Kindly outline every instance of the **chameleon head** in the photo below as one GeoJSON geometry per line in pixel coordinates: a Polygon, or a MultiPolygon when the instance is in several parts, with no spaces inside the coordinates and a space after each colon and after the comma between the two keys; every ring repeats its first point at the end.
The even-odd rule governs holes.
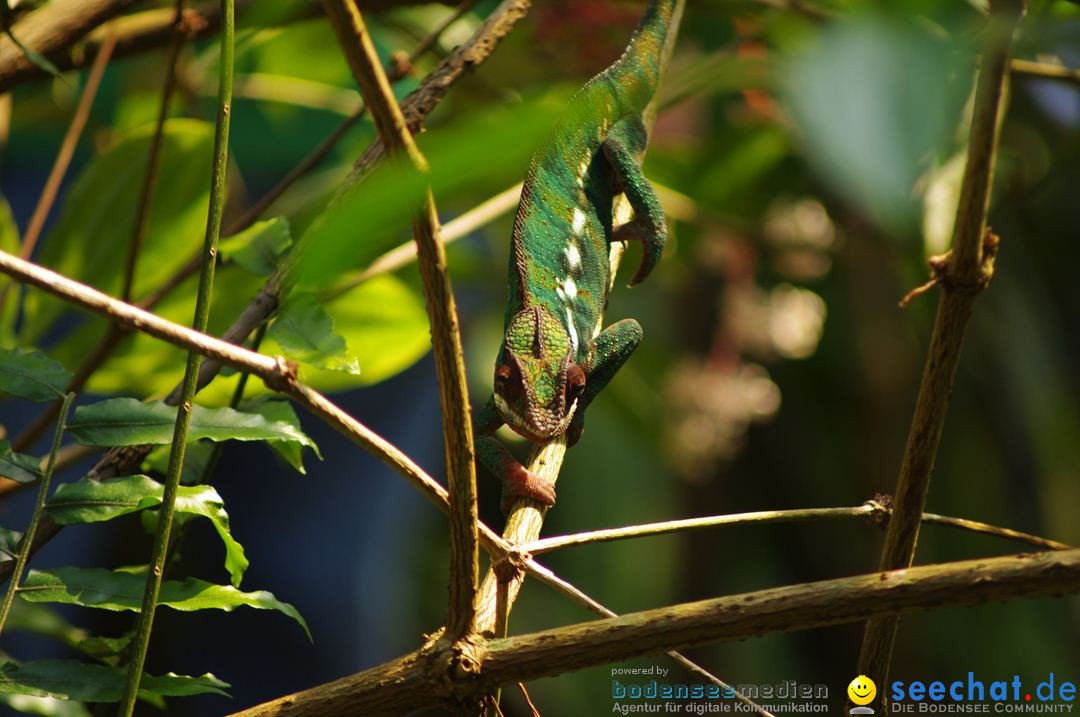
{"type": "Polygon", "coordinates": [[[585,373],[574,361],[571,339],[563,325],[547,310],[539,306],[530,306],[519,311],[509,323],[495,371],[494,394],[496,405],[504,421],[514,430],[525,437],[536,442],[548,440],[565,432],[573,417],[585,385],[585,373]]]}

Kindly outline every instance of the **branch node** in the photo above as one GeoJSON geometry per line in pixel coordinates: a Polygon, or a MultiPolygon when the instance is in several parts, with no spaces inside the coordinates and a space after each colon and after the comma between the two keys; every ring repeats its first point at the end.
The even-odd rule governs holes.
{"type": "Polygon", "coordinates": [[[275,372],[273,376],[268,376],[263,378],[264,384],[273,391],[280,393],[291,393],[296,387],[298,383],[298,364],[279,355],[274,358],[276,366],[275,372]]]}
{"type": "Polygon", "coordinates": [[[1001,238],[987,228],[983,234],[980,265],[975,279],[971,281],[958,278],[953,263],[953,254],[952,250],[942,254],[932,256],[927,260],[931,273],[931,279],[925,283],[910,290],[899,302],[901,308],[906,307],[911,300],[928,292],[933,288],[940,285],[944,289],[953,293],[974,295],[986,289],[993,275],[995,262],[1001,238]]]}
{"type": "Polygon", "coordinates": [[[866,518],[868,524],[883,529],[887,528],[892,512],[892,505],[893,499],[891,495],[879,493],[869,500],[864,503],[864,506],[871,508],[872,512],[867,515],[866,518]]]}
{"type": "Polygon", "coordinates": [[[526,569],[528,562],[531,558],[530,554],[515,547],[508,551],[505,556],[493,561],[492,569],[500,583],[507,584],[520,579],[526,569]]]}

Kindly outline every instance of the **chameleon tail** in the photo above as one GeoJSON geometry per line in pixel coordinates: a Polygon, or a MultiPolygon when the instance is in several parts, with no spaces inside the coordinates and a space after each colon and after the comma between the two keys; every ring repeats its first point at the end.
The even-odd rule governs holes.
{"type": "Polygon", "coordinates": [[[612,70],[617,82],[636,110],[646,116],[646,126],[651,126],[651,120],[655,112],[655,97],[659,82],[675,42],[678,28],[686,0],[653,0],[649,5],[622,57],[613,65],[612,70]]]}

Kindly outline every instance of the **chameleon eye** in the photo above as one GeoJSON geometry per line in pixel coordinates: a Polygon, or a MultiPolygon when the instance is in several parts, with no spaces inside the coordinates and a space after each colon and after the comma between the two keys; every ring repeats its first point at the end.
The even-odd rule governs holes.
{"type": "Polygon", "coordinates": [[[510,401],[515,401],[520,396],[522,388],[519,378],[519,374],[515,366],[508,364],[504,364],[497,367],[495,374],[495,389],[506,399],[510,401]]]}

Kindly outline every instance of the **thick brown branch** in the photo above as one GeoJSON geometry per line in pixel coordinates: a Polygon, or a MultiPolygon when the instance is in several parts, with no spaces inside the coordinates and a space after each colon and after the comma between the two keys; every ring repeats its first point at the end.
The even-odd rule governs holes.
{"type": "MultiPolygon", "coordinates": [[[[95,27],[134,4],[137,0],[82,0],[78,2],[57,2],[47,3],[24,17],[13,26],[12,31],[16,38],[30,50],[49,56],[79,40],[95,27]]],[[[43,72],[7,37],[0,37],[0,93],[5,92],[22,79],[43,72]]]]}
{"type": "MultiPolygon", "coordinates": [[[[906,567],[912,563],[928,490],[964,336],[977,293],[986,286],[992,272],[998,239],[987,231],[986,218],[1006,82],[1008,78],[1013,35],[1023,10],[1020,0],[995,0],[991,5],[986,44],[978,74],[966,164],[957,212],[952,249],[939,281],[942,290],[913,417],[906,444],[880,564],[882,570],[906,567]]],[[[899,616],[881,616],[867,623],[859,661],[859,671],[880,684],[886,684],[899,616]]],[[[885,692],[878,697],[884,707],[885,692]]]]}
{"type": "MultiPolygon", "coordinates": [[[[443,420],[444,445],[450,494],[450,599],[447,628],[450,637],[456,641],[473,630],[474,601],[478,571],[476,479],[470,409],[458,318],[434,199],[429,189],[421,207],[414,213],[413,230],[430,324],[443,420]]],[[[326,11],[383,142],[393,154],[405,156],[419,173],[427,174],[428,167],[407,126],[360,13],[351,0],[325,0],[326,11]]]]}
{"type": "Polygon", "coordinates": [[[472,652],[476,672],[466,675],[452,671],[449,648],[435,644],[379,667],[235,713],[244,717],[402,714],[427,707],[447,706],[497,686],[536,679],[596,665],[693,646],[848,623],[879,614],[909,612],[1080,592],[1080,548],[1066,551],[947,563],[783,587],[673,606],[488,642],[472,652]]]}

